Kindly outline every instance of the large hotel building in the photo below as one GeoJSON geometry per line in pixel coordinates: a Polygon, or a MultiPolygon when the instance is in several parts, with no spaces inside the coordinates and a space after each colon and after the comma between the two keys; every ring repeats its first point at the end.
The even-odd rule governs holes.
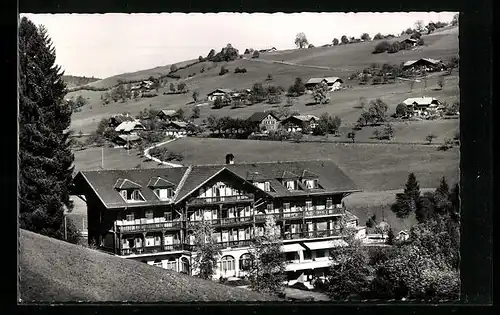
{"type": "Polygon", "coordinates": [[[249,246],[254,237],[263,234],[266,215],[273,215],[283,238],[283,251],[287,258],[288,279],[295,279],[304,275],[320,275],[330,266],[329,249],[343,244],[340,234],[340,219],[357,230],[357,237],[365,237],[365,228],[359,226],[357,217],[346,210],[342,200],[348,194],[359,191],[349,177],[330,160],[316,160],[285,162],[234,163],[231,155],[223,165],[196,165],[187,167],[144,169],[80,171],[74,179],[73,193],[83,199],[87,205],[89,243],[94,244],[101,250],[126,258],[189,274],[193,273],[191,258],[194,252],[193,223],[203,220],[211,222],[214,228],[213,238],[220,247],[222,254],[219,260],[216,277],[241,277],[246,275],[249,258],[249,246]]]}

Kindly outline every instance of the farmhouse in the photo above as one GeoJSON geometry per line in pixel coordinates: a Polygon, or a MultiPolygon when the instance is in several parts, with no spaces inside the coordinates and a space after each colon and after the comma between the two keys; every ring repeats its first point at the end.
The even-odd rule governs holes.
{"type": "Polygon", "coordinates": [[[343,80],[338,77],[327,77],[323,78],[312,78],[308,80],[305,84],[306,89],[311,90],[318,86],[319,84],[324,83],[328,86],[330,91],[332,91],[339,90],[343,81],[343,80]]]}
{"type": "Polygon", "coordinates": [[[163,109],[165,110],[160,110],[155,117],[163,121],[169,121],[176,120],[178,115],[177,116],[177,112],[174,110],[167,110],[163,109]]]}
{"type": "Polygon", "coordinates": [[[431,108],[437,108],[441,104],[439,100],[435,98],[431,97],[419,97],[415,98],[409,98],[403,101],[403,104],[416,110],[419,110],[431,108]]]}
{"type": "Polygon", "coordinates": [[[411,38],[407,38],[399,42],[401,45],[406,46],[413,47],[417,46],[418,40],[416,39],[411,38]]]}
{"type": "Polygon", "coordinates": [[[136,120],[133,121],[125,121],[118,125],[115,129],[116,132],[123,134],[130,134],[139,131],[147,129],[138,121],[136,120]]]}
{"type": "Polygon", "coordinates": [[[233,90],[229,89],[216,89],[216,90],[207,94],[207,99],[212,102],[215,101],[216,98],[219,97],[224,98],[222,99],[230,98],[232,93],[233,93],[233,90]]]}
{"type": "Polygon", "coordinates": [[[120,146],[131,147],[136,144],[141,142],[141,137],[135,134],[121,134],[116,136],[113,140],[114,143],[120,146]]]}
{"type": "Polygon", "coordinates": [[[444,69],[444,65],[442,61],[429,58],[420,58],[422,59],[406,61],[403,65],[403,70],[418,70],[430,72],[435,71],[441,71],[444,69]]]}
{"type": "Polygon", "coordinates": [[[259,127],[259,129],[263,129],[267,131],[270,130],[277,130],[279,126],[280,120],[274,112],[270,111],[268,112],[256,112],[250,116],[247,120],[251,122],[256,123],[259,127]]]}
{"type": "Polygon", "coordinates": [[[212,224],[215,232],[212,236],[222,253],[214,277],[242,277],[247,275],[250,260],[249,247],[254,238],[263,234],[266,216],[271,215],[275,218],[279,232],[284,241],[283,251],[287,258],[286,270],[290,281],[311,274],[322,275],[330,267],[329,252],[331,248],[346,245],[341,238],[341,222],[345,221],[348,227],[356,229],[358,238],[362,238],[367,234],[365,228],[359,226],[358,219],[343,206],[343,198],[354,192],[360,191],[349,177],[330,160],[308,160],[310,161],[243,163],[216,165],[195,165],[175,168],[81,171],[74,178],[72,193],[76,195],[84,195],[87,205],[89,243],[94,244],[101,250],[126,258],[140,261],[175,271],[196,274],[192,267],[192,259],[195,254],[194,224],[203,220],[212,224]]]}
{"type": "Polygon", "coordinates": [[[281,125],[289,132],[302,131],[306,129],[311,129],[311,130],[315,128],[319,119],[317,116],[308,114],[306,115],[299,115],[291,116],[281,121],[281,125]]]}
{"type": "Polygon", "coordinates": [[[165,127],[166,131],[166,135],[170,136],[181,137],[186,136],[189,132],[189,123],[180,121],[170,121],[165,127]]]}
{"type": "Polygon", "coordinates": [[[126,121],[133,121],[136,119],[129,114],[130,113],[126,113],[124,114],[118,114],[113,116],[109,118],[109,122],[108,123],[109,127],[116,127],[122,123],[126,121]]]}

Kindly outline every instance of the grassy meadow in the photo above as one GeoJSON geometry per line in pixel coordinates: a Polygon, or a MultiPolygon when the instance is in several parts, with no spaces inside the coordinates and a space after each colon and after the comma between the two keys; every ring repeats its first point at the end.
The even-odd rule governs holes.
{"type": "MultiPolygon", "coordinates": [[[[305,82],[311,77],[324,76],[338,76],[345,80],[344,85],[351,86],[343,90],[330,93],[331,102],[326,105],[308,105],[312,100],[311,95],[305,95],[295,100],[295,104],[289,109],[301,112],[319,115],[324,112],[339,116],[345,125],[354,123],[362,110],[358,105],[361,97],[369,101],[376,98],[382,98],[389,106],[389,113],[393,113],[400,102],[409,97],[431,96],[450,103],[459,99],[458,72],[446,77],[443,89],[437,89],[437,76],[430,77],[426,82],[417,82],[411,89],[407,81],[397,81],[393,84],[359,86],[347,80],[348,76],[375,63],[399,64],[404,61],[425,57],[437,58],[445,60],[458,54],[458,34],[452,29],[447,32],[443,31],[423,37],[426,44],[414,50],[403,51],[393,54],[371,54],[378,41],[364,42],[340,46],[289,50],[270,53],[262,53],[260,59],[240,59],[227,63],[202,62],[176,72],[182,79],[168,79],[165,87],[160,88],[157,97],[113,103],[103,106],[99,97],[105,92],[82,90],[69,93],[67,97],[81,95],[87,99],[88,103],[81,111],[73,114],[71,128],[77,132],[81,130],[85,133],[93,131],[101,119],[117,113],[128,112],[134,115],[147,108],[162,109],[174,109],[183,108],[188,115],[193,107],[192,91],[198,91],[202,100],[208,93],[218,88],[250,88],[256,83],[281,86],[286,89],[293,84],[296,77],[302,77],[305,82]],[[184,81],[190,90],[187,94],[165,95],[161,94],[169,88],[170,83],[177,84],[184,81]],[[248,73],[234,74],[235,67],[246,68],[248,73]],[[218,75],[222,65],[230,71],[222,76],[218,75]],[[331,70],[308,67],[302,65],[323,66],[331,67],[331,70]],[[273,62],[282,60],[293,64],[284,64],[273,62]],[[272,75],[272,80],[266,81],[268,74],[272,75]]],[[[274,105],[262,103],[241,108],[233,109],[226,107],[218,110],[205,106],[200,106],[201,116],[196,122],[200,122],[209,115],[226,116],[246,118],[256,111],[275,109],[274,105]]],[[[131,73],[125,73],[88,84],[97,87],[111,87],[121,80],[136,80],[165,75],[171,70],[169,65],[131,73]]],[[[179,67],[194,62],[190,60],[177,64],[179,67]]]]}

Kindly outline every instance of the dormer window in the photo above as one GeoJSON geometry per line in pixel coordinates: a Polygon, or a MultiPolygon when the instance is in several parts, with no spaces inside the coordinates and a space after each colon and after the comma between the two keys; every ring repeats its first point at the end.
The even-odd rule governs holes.
{"type": "Polygon", "coordinates": [[[267,192],[270,192],[271,190],[270,182],[266,181],[267,182],[254,182],[253,184],[260,189],[267,192]]]}
{"type": "Polygon", "coordinates": [[[148,183],[148,187],[150,187],[153,191],[157,198],[163,201],[167,201],[172,199],[174,195],[174,191],[175,185],[171,182],[164,178],[160,177],[152,177],[148,183]]]}
{"type": "Polygon", "coordinates": [[[295,190],[297,189],[297,185],[296,181],[292,180],[289,180],[285,182],[286,188],[289,190],[295,190]]]}
{"type": "Polygon", "coordinates": [[[161,200],[169,200],[173,198],[174,192],[172,188],[157,188],[153,190],[156,196],[161,200]]]}
{"type": "Polygon", "coordinates": [[[304,180],[304,183],[307,189],[314,189],[318,188],[318,180],[316,179],[306,179],[308,180],[304,180]]]}
{"type": "Polygon", "coordinates": [[[132,202],[145,201],[144,197],[142,195],[138,189],[134,189],[136,190],[121,190],[120,193],[124,200],[128,202],[132,202]]]}

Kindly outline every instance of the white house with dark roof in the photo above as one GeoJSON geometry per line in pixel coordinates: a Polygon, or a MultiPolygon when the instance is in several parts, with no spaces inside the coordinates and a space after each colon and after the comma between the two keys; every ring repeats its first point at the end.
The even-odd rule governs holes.
{"type": "Polygon", "coordinates": [[[329,90],[332,91],[338,90],[340,89],[343,82],[342,78],[336,77],[323,77],[319,78],[310,78],[305,84],[306,89],[311,90],[318,86],[319,84],[324,83],[328,86],[329,90]]]}
{"type": "Polygon", "coordinates": [[[123,134],[129,134],[144,130],[146,129],[139,121],[135,120],[133,121],[125,121],[119,124],[115,129],[116,132],[123,134]]]}
{"type": "Polygon", "coordinates": [[[294,115],[287,118],[281,121],[281,125],[289,132],[300,132],[306,129],[312,130],[316,127],[320,117],[310,114],[304,114],[302,115],[294,115]]]}
{"type": "Polygon", "coordinates": [[[365,229],[359,225],[358,219],[343,206],[343,198],[351,193],[360,191],[349,177],[331,160],[309,160],[287,162],[241,163],[214,165],[197,165],[175,168],[81,171],[75,176],[72,194],[83,195],[87,203],[89,243],[95,243],[100,249],[125,258],[132,259],[186,273],[197,273],[191,268],[195,247],[193,229],[198,221],[211,222],[215,232],[212,237],[222,252],[215,277],[241,277],[247,274],[250,259],[249,246],[254,238],[264,233],[264,227],[267,216],[274,216],[277,223],[277,231],[284,241],[283,250],[287,258],[287,269],[288,279],[293,280],[303,276],[323,275],[331,263],[328,252],[332,248],[345,245],[340,232],[343,225],[355,229],[359,238],[365,237],[365,229]]]}
{"type": "Polygon", "coordinates": [[[216,100],[218,98],[216,97],[227,98],[225,99],[230,98],[233,91],[232,89],[219,88],[207,94],[207,99],[212,102],[216,100]]]}

